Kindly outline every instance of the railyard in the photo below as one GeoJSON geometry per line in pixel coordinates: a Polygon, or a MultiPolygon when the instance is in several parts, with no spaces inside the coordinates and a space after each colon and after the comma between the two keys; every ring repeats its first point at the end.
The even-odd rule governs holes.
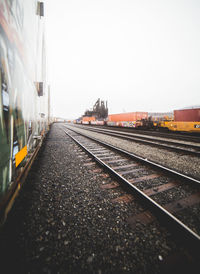
{"type": "Polygon", "coordinates": [[[93,1],[59,1],[58,5],[52,0],[43,2],[35,0],[0,0],[0,255],[1,260],[0,273],[7,273],[134,273],[138,274],[198,273],[200,262],[200,157],[199,52],[199,1],[115,1],[111,0],[93,1]]]}
{"type": "MultiPolygon", "coordinates": [[[[146,210],[146,206],[124,186],[117,180],[112,177],[79,147],[70,137],[65,134],[66,125],[61,123],[54,123],[52,127],[17,199],[0,234],[1,244],[1,257],[4,268],[4,273],[51,273],[169,273],[198,273],[198,255],[192,253],[191,249],[188,249],[184,242],[177,241],[173,234],[155,218],[151,223],[133,223],[133,217],[146,210]]],[[[184,170],[188,169],[198,177],[199,158],[194,156],[182,156],[184,165],[180,165],[184,170]],[[191,171],[191,159],[193,164],[193,171],[191,171]]],[[[164,158],[169,167],[179,160],[172,157],[163,157],[157,152],[160,158],[164,158]]],[[[156,153],[152,154],[153,148],[149,148],[145,151],[155,157],[156,153]]],[[[132,147],[138,148],[138,144],[132,142],[132,147]]],[[[199,209],[196,205],[197,217],[199,209]]],[[[109,138],[103,135],[99,138],[109,138]]],[[[180,170],[178,164],[175,169],[180,170]]],[[[122,140],[118,139],[122,146],[122,140]]],[[[126,147],[128,141],[124,141],[126,147]]],[[[142,152],[145,154],[144,146],[142,152]]]]}

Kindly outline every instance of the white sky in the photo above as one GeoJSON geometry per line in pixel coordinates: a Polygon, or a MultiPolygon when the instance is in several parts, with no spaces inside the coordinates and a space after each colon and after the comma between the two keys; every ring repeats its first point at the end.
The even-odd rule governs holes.
{"type": "Polygon", "coordinates": [[[200,0],[55,0],[45,0],[46,33],[49,77],[54,116],[69,118],[77,118],[83,114],[85,110],[91,108],[98,98],[108,101],[109,113],[116,113],[136,111],[158,111],[163,112],[193,105],[200,105],[200,0]]]}

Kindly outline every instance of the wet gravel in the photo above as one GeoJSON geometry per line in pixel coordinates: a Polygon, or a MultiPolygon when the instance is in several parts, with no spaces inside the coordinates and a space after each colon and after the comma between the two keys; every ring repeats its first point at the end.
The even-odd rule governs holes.
{"type": "Polygon", "coordinates": [[[121,188],[111,189],[102,189],[104,185],[113,182],[112,178],[106,176],[96,164],[89,166],[84,165],[92,160],[79,149],[71,139],[65,135],[60,124],[54,124],[45,142],[9,215],[7,221],[0,231],[0,243],[1,273],[8,273],[103,273],[199,273],[196,269],[198,262],[191,258],[181,244],[176,242],[166,230],[155,221],[147,226],[137,224],[134,229],[126,222],[129,217],[144,211],[144,206],[135,199],[127,203],[112,202],[116,198],[128,193],[121,188]]]}

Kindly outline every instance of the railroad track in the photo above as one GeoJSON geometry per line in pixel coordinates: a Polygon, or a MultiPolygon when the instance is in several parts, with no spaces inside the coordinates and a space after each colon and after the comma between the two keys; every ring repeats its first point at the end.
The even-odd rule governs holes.
{"type": "MultiPolygon", "coordinates": [[[[90,131],[119,138],[126,140],[132,141],[156,147],[174,151],[180,153],[192,155],[196,156],[200,156],[200,144],[193,144],[187,140],[187,142],[182,142],[174,140],[169,140],[161,138],[159,138],[151,136],[147,136],[131,133],[124,132],[113,130],[102,128],[96,128],[84,126],[83,129],[86,129],[90,131]]],[[[77,127],[80,128],[80,126],[77,127]]]]}
{"type": "Polygon", "coordinates": [[[200,245],[200,220],[199,216],[200,208],[200,181],[193,178],[167,168],[143,158],[123,150],[107,144],[78,132],[69,128],[65,133],[69,136],[109,173],[131,189],[136,196],[144,202],[147,209],[139,214],[130,218],[128,221],[131,226],[135,226],[138,222],[144,224],[152,223],[156,218],[166,225],[173,233],[175,237],[183,241],[193,249],[199,251],[200,245]]]}
{"type": "Polygon", "coordinates": [[[143,135],[167,138],[175,139],[185,141],[190,141],[198,143],[200,143],[200,134],[196,133],[182,132],[172,132],[165,130],[166,131],[153,130],[149,130],[139,129],[124,127],[103,126],[102,126],[97,126],[100,128],[109,128],[116,131],[121,131],[133,133],[139,135],[143,135]]]}

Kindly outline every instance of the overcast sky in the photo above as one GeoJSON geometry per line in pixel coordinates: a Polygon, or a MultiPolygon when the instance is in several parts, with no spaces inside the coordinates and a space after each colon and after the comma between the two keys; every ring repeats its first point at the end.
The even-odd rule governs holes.
{"type": "Polygon", "coordinates": [[[46,35],[48,60],[49,81],[51,89],[54,116],[69,118],[77,118],[83,114],[85,110],[91,108],[98,98],[108,101],[109,113],[116,113],[138,111],[148,111],[163,112],[193,105],[200,105],[200,0],[56,0],[45,0],[46,35]]]}

